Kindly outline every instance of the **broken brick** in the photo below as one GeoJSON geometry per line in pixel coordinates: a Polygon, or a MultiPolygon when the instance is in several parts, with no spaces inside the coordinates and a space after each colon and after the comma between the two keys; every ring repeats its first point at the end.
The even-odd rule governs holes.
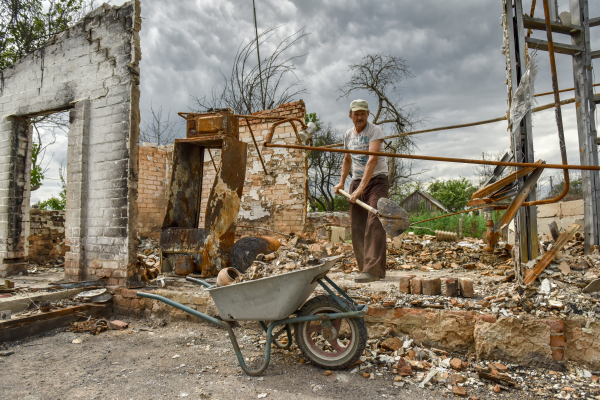
{"type": "Polygon", "coordinates": [[[118,320],[114,320],[109,322],[109,328],[111,329],[118,330],[125,329],[128,327],[128,323],[118,320]]]}
{"type": "Polygon", "coordinates": [[[459,291],[461,296],[463,297],[470,298],[474,297],[474,295],[473,280],[468,278],[460,278],[458,279],[459,287],[459,291]]]}
{"type": "Polygon", "coordinates": [[[381,344],[380,347],[387,350],[391,351],[395,351],[401,348],[403,343],[399,338],[395,337],[385,339],[381,344]]]}
{"type": "Polygon", "coordinates": [[[410,286],[411,280],[416,276],[414,275],[405,275],[400,277],[399,282],[399,291],[405,293],[409,294],[410,292],[410,286]]]}
{"type": "Polygon", "coordinates": [[[452,391],[452,393],[458,396],[459,397],[467,397],[467,395],[466,388],[457,386],[453,386],[452,391]]]}
{"type": "Polygon", "coordinates": [[[448,297],[454,297],[458,296],[458,282],[456,278],[445,278],[444,281],[444,295],[448,297]]]}
{"type": "Polygon", "coordinates": [[[398,362],[397,366],[398,374],[401,376],[410,376],[413,374],[411,366],[409,365],[403,357],[400,357],[400,359],[398,362]]]}
{"type": "Polygon", "coordinates": [[[461,360],[457,358],[452,358],[450,362],[450,366],[454,369],[457,370],[462,370],[463,366],[462,360],[461,360]]]}
{"type": "Polygon", "coordinates": [[[427,279],[423,279],[422,284],[422,294],[425,295],[441,295],[441,282],[440,278],[431,278],[427,279]]]}
{"type": "Polygon", "coordinates": [[[411,294],[421,294],[422,292],[422,284],[423,278],[413,278],[411,281],[411,294]]]}

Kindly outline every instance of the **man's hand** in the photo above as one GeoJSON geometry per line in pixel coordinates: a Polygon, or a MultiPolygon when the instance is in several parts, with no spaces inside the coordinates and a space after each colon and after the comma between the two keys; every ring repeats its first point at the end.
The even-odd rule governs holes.
{"type": "Polygon", "coordinates": [[[356,201],[362,194],[364,190],[365,189],[360,186],[351,194],[351,196],[349,200],[352,203],[356,203],[356,201]]]}
{"type": "Polygon", "coordinates": [[[339,190],[344,188],[345,184],[345,182],[341,182],[334,186],[334,192],[335,194],[339,194],[339,190]]]}

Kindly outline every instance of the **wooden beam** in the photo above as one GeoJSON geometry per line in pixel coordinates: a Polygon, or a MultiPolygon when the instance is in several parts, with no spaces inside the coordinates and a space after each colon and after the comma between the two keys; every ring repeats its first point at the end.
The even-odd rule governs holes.
{"type": "Polygon", "coordinates": [[[85,311],[93,308],[100,307],[104,307],[104,304],[90,304],[92,303],[78,306],[72,306],[57,310],[51,311],[44,313],[35,314],[30,316],[12,319],[0,322],[0,330],[11,328],[32,323],[46,320],[66,315],[73,314],[79,311],[85,311]]]}
{"type": "Polygon", "coordinates": [[[600,58],[600,50],[593,50],[595,51],[591,51],[590,54],[591,58],[594,59],[600,58]]]}
{"type": "MultiPolygon", "coordinates": [[[[526,167],[512,173],[506,177],[488,186],[484,187],[480,189],[472,195],[471,200],[472,200],[489,196],[520,178],[534,171],[537,168],[531,167],[526,167]]],[[[539,164],[542,165],[541,161],[538,161],[539,164]]],[[[467,205],[471,205],[470,203],[467,205]]]]}
{"type": "MultiPolygon", "coordinates": [[[[524,14],[523,18],[523,22],[524,28],[538,30],[546,32],[546,26],[545,19],[530,17],[524,14]]],[[[582,27],[577,25],[573,26],[560,25],[556,24],[551,24],[552,32],[567,34],[570,34],[581,31],[582,27]]]]}
{"type": "Polygon", "coordinates": [[[600,26],[600,17],[594,17],[596,18],[591,18],[588,20],[589,26],[590,27],[600,26]]]}
{"type": "MultiPolygon", "coordinates": [[[[584,51],[582,47],[558,42],[554,42],[554,49],[555,53],[565,54],[573,56],[578,54],[584,51]]],[[[525,41],[531,45],[529,47],[531,50],[536,49],[546,51],[548,51],[548,44],[547,40],[537,39],[529,37],[525,38],[525,41]]]]}
{"type": "Polygon", "coordinates": [[[563,233],[553,245],[551,249],[547,252],[546,252],[542,258],[534,268],[528,271],[523,279],[523,284],[528,285],[535,281],[539,276],[556,256],[557,254],[564,246],[568,241],[581,227],[580,225],[574,223],[563,233]]]}

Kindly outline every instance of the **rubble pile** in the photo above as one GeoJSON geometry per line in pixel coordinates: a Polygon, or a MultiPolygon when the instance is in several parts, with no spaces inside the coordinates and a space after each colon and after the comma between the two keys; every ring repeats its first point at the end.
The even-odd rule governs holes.
{"type": "Polygon", "coordinates": [[[138,275],[141,281],[145,281],[148,282],[155,279],[161,273],[160,268],[161,263],[160,257],[159,240],[146,239],[146,240],[138,240],[138,275]]]}
{"type": "Polygon", "coordinates": [[[495,275],[502,276],[509,275],[512,271],[512,257],[510,252],[513,246],[503,243],[499,243],[498,248],[492,254],[485,251],[485,245],[482,239],[466,238],[457,243],[450,241],[438,241],[435,236],[429,235],[419,236],[410,232],[395,238],[388,243],[388,269],[408,270],[419,269],[425,271],[448,269],[459,272],[466,270],[478,270],[483,275],[495,275]]]}
{"type": "Polygon", "coordinates": [[[351,373],[358,374],[367,379],[391,378],[393,386],[402,387],[409,385],[416,385],[422,388],[427,387],[455,396],[473,399],[489,398],[491,394],[504,393],[505,396],[517,397],[519,392],[545,397],[550,397],[567,399],[600,395],[600,386],[598,382],[598,371],[591,371],[570,363],[566,365],[566,371],[562,372],[536,368],[531,368],[491,361],[476,361],[474,354],[451,354],[439,349],[416,346],[411,339],[392,336],[387,336],[392,332],[388,332],[378,339],[368,339],[367,348],[351,373]]]}
{"type": "Polygon", "coordinates": [[[351,249],[351,244],[345,244],[335,245],[331,243],[323,241],[318,242],[308,236],[294,236],[286,242],[282,244],[277,251],[269,254],[259,254],[248,270],[237,279],[237,282],[252,280],[274,275],[277,275],[301,269],[313,267],[321,263],[321,258],[326,257],[344,254],[351,249]]]}
{"type": "Polygon", "coordinates": [[[41,273],[56,272],[63,272],[64,270],[65,262],[64,257],[60,256],[62,257],[57,257],[54,261],[41,265],[30,263],[27,270],[28,274],[32,275],[41,273]]]}

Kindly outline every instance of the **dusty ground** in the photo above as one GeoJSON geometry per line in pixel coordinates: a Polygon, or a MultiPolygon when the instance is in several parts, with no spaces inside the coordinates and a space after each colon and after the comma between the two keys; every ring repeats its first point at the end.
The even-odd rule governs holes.
{"type": "MultiPolygon", "coordinates": [[[[214,399],[327,399],[441,399],[454,396],[447,389],[438,385],[419,390],[413,383],[400,388],[392,386],[393,374],[379,375],[373,380],[345,371],[335,372],[330,376],[323,376],[323,370],[301,362],[302,357],[297,349],[287,352],[278,350],[272,356],[270,366],[262,377],[249,377],[242,374],[224,331],[206,323],[174,322],[162,327],[150,328],[152,321],[120,318],[130,323],[129,330],[103,332],[96,336],[85,333],[79,334],[57,330],[21,341],[2,345],[2,350],[13,350],[14,354],[0,358],[0,391],[2,399],[161,399],[165,398],[214,399]],[[82,343],[72,343],[79,338],[82,343]]],[[[249,325],[235,329],[246,358],[262,359],[264,345],[258,344],[260,327],[249,325]]],[[[481,398],[530,398],[526,392],[511,391],[496,395],[486,386],[477,393],[469,390],[469,394],[481,398]]]]}

